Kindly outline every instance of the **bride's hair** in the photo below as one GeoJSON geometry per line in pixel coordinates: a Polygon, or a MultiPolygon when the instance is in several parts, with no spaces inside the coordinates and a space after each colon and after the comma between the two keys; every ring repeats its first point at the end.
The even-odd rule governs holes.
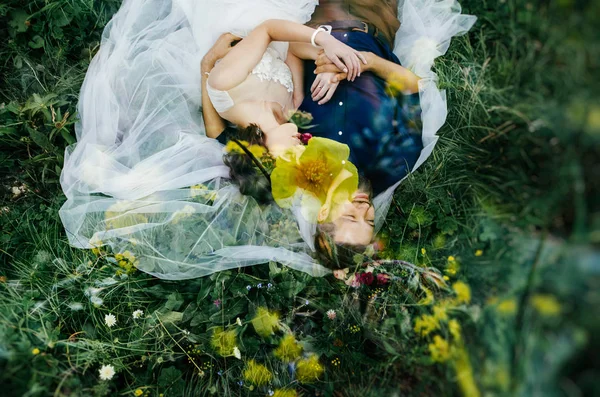
{"type": "Polygon", "coordinates": [[[245,128],[238,128],[237,132],[230,135],[228,145],[238,145],[241,150],[231,150],[224,154],[223,158],[224,164],[229,167],[231,180],[238,186],[241,193],[252,197],[260,204],[267,204],[273,201],[271,191],[270,180],[264,169],[262,171],[257,164],[260,164],[261,160],[239,145],[244,146],[244,143],[266,147],[265,142],[265,136],[261,129],[256,124],[252,124],[245,128]]]}

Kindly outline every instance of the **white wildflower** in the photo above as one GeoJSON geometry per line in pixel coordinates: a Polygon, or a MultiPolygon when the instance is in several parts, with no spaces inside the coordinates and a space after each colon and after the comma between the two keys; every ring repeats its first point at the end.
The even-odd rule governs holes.
{"type": "Polygon", "coordinates": [[[235,348],[234,346],[233,353],[236,358],[241,360],[241,353],[238,347],[236,346],[235,348]]]}
{"type": "Polygon", "coordinates": [[[104,380],[108,380],[112,379],[115,374],[115,371],[113,366],[109,364],[108,365],[104,365],[100,368],[99,373],[101,379],[104,380]]]}
{"type": "Polygon", "coordinates": [[[144,313],[143,311],[138,309],[139,310],[135,310],[132,314],[133,319],[138,319],[142,317],[144,313]]]}
{"type": "Polygon", "coordinates": [[[117,321],[116,318],[113,314],[108,314],[106,315],[105,316],[105,322],[108,327],[111,327],[115,325],[117,321]]]}
{"type": "Polygon", "coordinates": [[[236,323],[238,326],[242,326],[242,322],[240,318],[238,316],[236,319],[236,323]]]}
{"type": "Polygon", "coordinates": [[[327,317],[331,320],[333,320],[335,319],[337,315],[335,310],[331,309],[326,312],[327,317]]]}

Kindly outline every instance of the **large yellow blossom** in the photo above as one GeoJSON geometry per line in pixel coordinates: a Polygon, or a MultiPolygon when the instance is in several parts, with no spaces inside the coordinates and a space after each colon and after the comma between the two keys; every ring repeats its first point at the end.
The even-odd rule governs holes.
{"type": "Polygon", "coordinates": [[[222,327],[218,327],[213,330],[213,334],[211,340],[211,344],[212,346],[218,354],[224,357],[233,355],[237,343],[236,339],[236,335],[235,331],[225,331],[222,327]]]}
{"type": "Polygon", "coordinates": [[[250,383],[257,386],[261,386],[266,384],[271,381],[273,376],[271,372],[264,365],[260,364],[253,360],[250,360],[247,364],[246,368],[243,374],[245,380],[250,383]]]}
{"type": "Polygon", "coordinates": [[[299,382],[304,383],[311,383],[319,379],[319,377],[324,373],[324,367],[320,363],[316,355],[311,355],[310,357],[299,361],[297,364],[296,372],[296,376],[299,382]]]}
{"type": "Polygon", "coordinates": [[[350,199],[358,187],[358,172],[356,168],[348,159],[350,152],[348,146],[326,138],[312,138],[306,146],[295,146],[277,158],[275,168],[271,175],[272,193],[275,200],[281,207],[290,207],[297,192],[302,193],[302,209],[304,214],[317,214],[318,222],[326,221],[334,209],[342,202],[350,199]]]}
{"type": "Polygon", "coordinates": [[[275,356],[285,362],[290,362],[295,360],[299,357],[302,352],[302,346],[296,341],[295,337],[291,334],[286,334],[282,339],[278,347],[274,352],[275,356]]]}
{"type": "Polygon", "coordinates": [[[469,303],[471,299],[471,291],[469,286],[465,283],[461,281],[457,281],[459,282],[454,283],[452,287],[457,296],[456,298],[459,303],[469,303]]]}
{"type": "Polygon", "coordinates": [[[415,320],[414,331],[424,337],[433,331],[439,328],[439,321],[434,316],[430,315],[423,315],[415,320]]]}
{"type": "Polygon", "coordinates": [[[443,362],[447,361],[450,357],[450,346],[448,342],[439,335],[435,335],[433,343],[428,345],[431,356],[434,362],[443,362]]]}
{"type": "Polygon", "coordinates": [[[269,336],[279,329],[279,317],[276,313],[270,312],[267,308],[263,307],[259,307],[256,312],[255,316],[252,318],[251,322],[255,330],[260,336],[265,337],[269,336]]]}

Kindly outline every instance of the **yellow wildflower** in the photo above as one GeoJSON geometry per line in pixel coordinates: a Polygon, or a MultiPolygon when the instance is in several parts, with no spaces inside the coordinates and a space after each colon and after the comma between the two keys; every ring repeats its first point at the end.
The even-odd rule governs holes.
{"type": "Polygon", "coordinates": [[[273,199],[282,207],[288,207],[292,204],[293,198],[298,191],[302,194],[302,210],[311,219],[317,213],[318,222],[327,221],[343,201],[349,200],[358,187],[358,172],[355,166],[347,160],[350,152],[348,146],[326,138],[312,138],[306,147],[293,147],[277,158],[275,168],[271,175],[273,199]]]}
{"type": "Polygon", "coordinates": [[[426,254],[426,249],[425,248],[421,248],[421,254],[424,255],[426,254]]]}
{"type": "Polygon", "coordinates": [[[511,315],[515,313],[517,308],[517,304],[514,298],[512,299],[507,299],[503,300],[496,306],[496,310],[501,314],[506,315],[511,315]]]}
{"type": "Polygon", "coordinates": [[[391,96],[395,97],[402,94],[402,92],[406,89],[406,85],[404,77],[402,75],[394,73],[387,79],[386,84],[386,93],[391,96]]]}
{"type": "Polygon", "coordinates": [[[448,319],[446,306],[438,305],[433,307],[434,317],[438,322],[445,321],[448,319]]]}
{"type": "MultiPolygon", "coordinates": [[[[233,153],[231,152],[237,153],[244,154],[245,152],[235,141],[231,140],[229,140],[224,149],[226,153],[233,153]]],[[[242,140],[238,141],[243,145],[247,147],[249,146],[249,142],[242,140]]]]}
{"type": "Polygon", "coordinates": [[[449,276],[455,276],[458,272],[460,269],[460,265],[458,261],[454,256],[449,256],[447,260],[447,265],[445,271],[445,273],[449,276]]]}
{"type": "Polygon", "coordinates": [[[458,321],[454,319],[453,319],[448,322],[448,326],[450,333],[457,342],[461,340],[461,329],[460,325],[458,321]]]}
{"type": "Polygon", "coordinates": [[[297,397],[298,395],[296,391],[295,390],[287,389],[276,389],[274,392],[272,397],[297,397]]]}
{"type": "Polygon", "coordinates": [[[136,396],[140,396],[144,393],[143,392],[142,390],[138,388],[138,389],[135,390],[134,395],[136,396]]]}
{"type": "Polygon", "coordinates": [[[267,308],[263,307],[259,307],[256,312],[255,316],[252,318],[251,322],[255,330],[260,336],[265,337],[269,336],[279,329],[279,318],[277,314],[273,312],[270,312],[267,308]]]}
{"type": "Polygon", "coordinates": [[[38,355],[40,353],[40,349],[36,348],[32,349],[32,354],[34,355],[38,355]]]}
{"type": "Polygon", "coordinates": [[[236,335],[235,331],[226,331],[221,327],[217,327],[213,330],[213,334],[211,340],[211,344],[212,346],[218,354],[224,357],[233,355],[236,344],[236,335]]]}
{"type": "Polygon", "coordinates": [[[135,212],[137,209],[133,201],[120,200],[108,208],[105,213],[105,223],[108,229],[116,229],[128,227],[148,222],[148,218],[142,214],[135,212]]]}
{"type": "Polygon", "coordinates": [[[302,351],[302,346],[299,345],[295,338],[292,334],[286,334],[282,339],[278,347],[274,352],[275,356],[285,362],[290,362],[295,360],[301,355],[302,351]]]}
{"type": "Polygon", "coordinates": [[[430,315],[423,315],[415,320],[414,331],[424,337],[433,331],[439,328],[439,323],[434,316],[430,315]]]}
{"type": "Polygon", "coordinates": [[[456,377],[463,396],[474,397],[479,397],[480,394],[474,379],[473,371],[467,352],[461,347],[454,352],[454,368],[456,373],[456,377]]]}
{"type": "Polygon", "coordinates": [[[560,314],[561,310],[561,306],[557,299],[554,296],[545,294],[537,294],[532,296],[531,301],[532,305],[542,316],[551,317],[560,314]]]}
{"type": "Polygon", "coordinates": [[[418,304],[423,305],[429,305],[433,303],[434,302],[434,298],[433,294],[428,288],[424,287],[422,287],[426,295],[426,296],[419,301],[418,304]]]}
{"type": "Polygon", "coordinates": [[[447,361],[450,357],[450,346],[448,342],[439,335],[434,335],[434,342],[428,346],[430,351],[431,357],[435,362],[443,362],[447,361]]]}
{"type": "Polygon", "coordinates": [[[461,281],[457,281],[459,282],[454,283],[452,287],[457,296],[457,301],[460,303],[469,303],[471,299],[471,291],[469,286],[465,283],[461,281]]]}
{"type": "Polygon", "coordinates": [[[302,383],[311,383],[317,380],[322,375],[324,371],[324,367],[320,364],[318,359],[316,355],[311,355],[310,357],[305,359],[301,360],[297,363],[296,374],[298,381],[302,383]]]}
{"type": "Polygon", "coordinates": [[[475,256],[478,257],[482,256],[483,255],[483,251],[479,249],[475,251],[475,256]]]}
{"type": "Polygon", "coordinates": [[[266,384],[271,381],[273,376],[271,372],[264,365],[260,364],[253,360],[250,360],[247,364],[246,368],[243,374],[245,380],[250,383],[257,386],[261,386],[266,384]]]}

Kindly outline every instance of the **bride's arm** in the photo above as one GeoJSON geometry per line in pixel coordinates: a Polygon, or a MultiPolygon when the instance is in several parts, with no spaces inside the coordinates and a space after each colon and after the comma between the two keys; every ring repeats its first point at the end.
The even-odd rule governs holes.
{"type": "MultiPolygon", "coordinates": [[[[241,42],[234,47],[214,68],[209,78],[210,85],[219,90],[228,90],[240,84],[250,74],[252,70],[259,62],[271,41],[281,41],[310,43],[315,29],[293,22],[285,20],[268,20],[257,27],[241,42]]],[[[323,48],[328,58],[342,70],[346,69],[349,76],[354,77],[360,70],[360,60],[367,62],[359,52],[344,44],[325,32],[320,31],[315,35],[315,43],[323,48]]]]}
{"type": "Polygon", "coordinates": [[[294,108],[298,108],[302,102],[304,97],[303,89],[303,72],[304,70],[303,61],[292,53],[291,51],[288,51],[287,57],[285,62],[288,66],[292,74],[293,86],[294,86],[293,99],[294,108]]]}

